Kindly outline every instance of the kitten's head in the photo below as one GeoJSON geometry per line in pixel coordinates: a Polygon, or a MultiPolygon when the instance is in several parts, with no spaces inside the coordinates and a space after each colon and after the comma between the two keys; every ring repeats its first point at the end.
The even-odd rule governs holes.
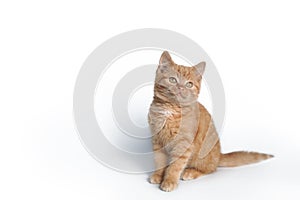
{"type": "Polygon", "coordinates": [[[192,67],[188,67],[176,64],[172,59],[169,53],[166,50],[161,56],[158,67],[156,73],[154,93],[155,98],[171,103],[181,105],[188,105],[197,101],[200,90],[202,76],[204,72],[206,63],[202,62],[192,67]]]}

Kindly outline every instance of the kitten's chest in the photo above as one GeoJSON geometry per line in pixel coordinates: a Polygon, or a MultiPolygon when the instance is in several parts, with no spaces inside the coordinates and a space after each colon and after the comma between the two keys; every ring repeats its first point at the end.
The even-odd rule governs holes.
{"type": "Polygon", "coordinates": [[[192,138],[195,134],[197,130],[198,121],[197,120],[198,110],[194,107],[181,108],[179,109],[165,108],[161,106],[151,105],[149,113],[149,124],[153,137],[154,142],[157,142],[162,144],[166,144],[177,136],[192,138]]]}
{"type": "Polygon", "coordinates": [[[150,108],[148,118],[150,128],[153,135],[155,135],[159,133],[160,132],[164,132],[167,134],[175,134],[176,131],[179,127],[180,122],[182,115],[180,111],[168,108],[160,107],[161,106],[152,105],[150,108]]]}

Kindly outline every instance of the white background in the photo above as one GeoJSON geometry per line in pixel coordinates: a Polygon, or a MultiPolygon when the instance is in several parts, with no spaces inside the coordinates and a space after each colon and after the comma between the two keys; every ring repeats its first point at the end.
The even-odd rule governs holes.
{"type": "Polygon", "coordinates": [[[205,1],[185,1],[179,4],[172,1],[151,1],[111,1],[107,2],[93,1],[53,1],[46,3],[39,1],[0,1],[0,90],[1,94],[0,115],[0,163],[0,199],[162,199],[166,198],[179,199],[187,198],[206,199],[299,199],[300,162],[299,157],[299,121],[300,105],[299,84],[300,8],[296,1],[205,1]],[[221,135],[222,147],[225,152],[239,149],[269,152],[275,155],[274,159],[254,165],[229,169],[221,169],[214,174],[189,182],[181,182],[178,189],[171,193],[164,193],[155,186],[147,183],[148,174],[132,175],[115,172],[101,165],[88,154],[81,144],[76,132],[72,114],[72,95],[76,78],[82,64],[86,58],[96,47],[107,39],[122,32],[144,27],[163,28],[173,30],[188,36],[202,46],[217,66],[225,88],[227,103],[226,122],[221,135]]]}

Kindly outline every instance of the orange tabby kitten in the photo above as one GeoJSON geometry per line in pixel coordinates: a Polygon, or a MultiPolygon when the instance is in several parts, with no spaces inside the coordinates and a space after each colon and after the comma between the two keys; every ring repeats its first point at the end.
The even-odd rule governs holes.
{"type": "Polygon", "coordinates": [[[253,163],[273,157],[272,155],[253,152],[244,152],[244,151],[222,154],[220,150],[220,142],[212,119],[206,108],[197,101],[200,90],[202,76],[205,68],[205,62],[202,62],[195,66],[191,67],[187,67],[175,64],[166,50],[161,56],[156,74],[154,90],[154,98],[150,108],[148,118],[151,131],[156,170],[151,176],[149,182],[155,184],[160,184],[160,188],[164,191],[172,191],[177,187],[179,179],[186,180],[194,179],[202,175],[214,172],[218,166],[231,167],[253,163]]]}

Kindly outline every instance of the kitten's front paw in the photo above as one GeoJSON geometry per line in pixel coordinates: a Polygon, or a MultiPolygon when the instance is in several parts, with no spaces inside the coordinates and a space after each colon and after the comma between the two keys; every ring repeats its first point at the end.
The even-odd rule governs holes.
{"type": "Polygon", "coordinates": [[[195,169],[191,169],[187,168],[189,169],[184,169],[186,170],[182,173],[181,180],[187,181],[188,180],[192,180],[197,178],[203,174],[199,171],[195,169]]]}
{"type": "Polygon", "coordinates": [[[155,173],[151,175],[149,179],[149,182],[152,184],[160,184],[161,183],[163,178],[162,175],[158,174],[155,174],[155,173]]]}
{"type": "Polygon", "coordinates": [[[178,183],[175,181],[168,180],[164,180],[160,186],[160,189],[166,192],[168,192],[172,191],[176,188],[177,188],[178,183]]]}

